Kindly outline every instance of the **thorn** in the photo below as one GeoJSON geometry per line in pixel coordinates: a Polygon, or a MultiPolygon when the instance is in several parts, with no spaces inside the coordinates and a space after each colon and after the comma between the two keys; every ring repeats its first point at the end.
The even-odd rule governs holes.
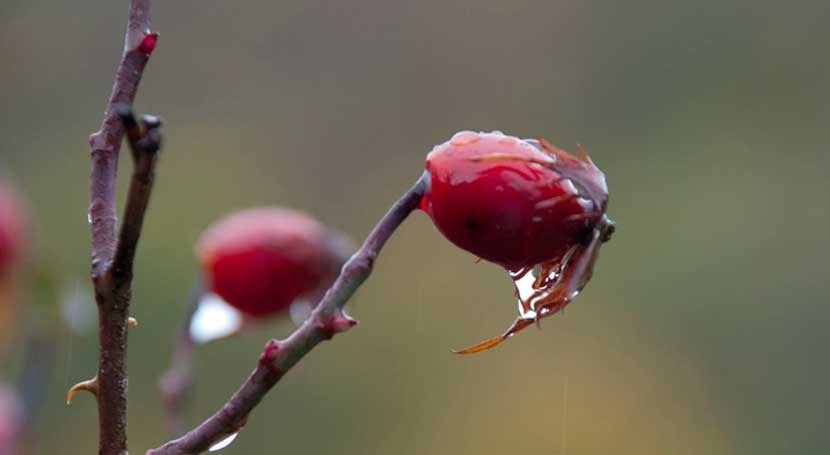
{"type": "Polygon", "coordinates": [[[91,379],[80,382],[71,387],[67,393],[66,400],[66,404],[70,406],[72,398],[76,392],[83,391],[89,392],[94,395],[97,400],[98,392],[98,380],[97,375],[91,379]]]}
{"type": "Polygon", "coordinates": [[[341,313],[336,315],[331,319],[330,326],[333,333],[340,333],[344,332],[357,324],[357,321],[344,312],[339,312],[341,313]]]}
{"type": "Polygon", "coordinates": [[[138,320],[133,317],[128,317],[127,320],[127,324],[131,327],[137,327],[138,325],[138,320]]]}

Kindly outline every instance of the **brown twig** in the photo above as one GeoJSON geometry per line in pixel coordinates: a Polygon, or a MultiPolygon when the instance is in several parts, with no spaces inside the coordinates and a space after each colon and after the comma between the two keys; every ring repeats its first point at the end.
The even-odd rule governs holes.
{"type": "Polygon", "coordinates": [[[216,443],[241,430],[253,409],[279,380],[288,371],[305,355],[322,341],[330,339],[336,334],[349,329],[357,322],[342,313],[342,308],[358,288],[369,276],[376,258],[387,240],[412,211],[416,208],[427,187],[426,173],[414,186],[399,199],[378,223],[359,249],[344,265],[339,276],[308,319],[286,339],[281,341],[274,339],[268,341],[253,372],[220,410],[185,435],[158,448],[147,451],[145,455],[173,455],[201,453],[216,443]]]}
{"type": "Polygon", "coordinates": [[[92,279],[99,311],[99,339],[100,349],[97,375],[99,424],[99,455],[126,455],[127,445],[127,377],[126,368],[127,326],[132,280],[132,263],[151,186],[156,154],[159,140],[157,124],[145,121],[144,131],[132,120],[132,126],[119,120],[116,107],[132,105],[146,64],[156,45],[158,35],[150,31],[150,0],[130,0],[123,53],[100,129],[89,137],[91,150],[90,201],[88,216],[91,226],[92,248],[92,279]],[[134,128],[130,143],[133,148],[136,166],[129,192],[125,219],[120,236],[116,241],[116,208],[115,200],[118,157],[125,126],[134,128]]]}
{"type": "Polygon", "coordinates": [[[120,106],[115,109],[127,131],[128,140],[134,159],[134,170],[128,192],[125,213],[113,259],[102,275],[93,275],[96,296],[99,312],[99,338],[100,350],[98,370],[94,383],[97,396],[99,415],[99,453],[105,455],[126,454],[127,371],[126,366],[127,332],[130,318],[129,313],[132,283],[133,261],[153,183],[157,156],[161,141],[158,119],[152,116],[144,116],[139,126],[128,107],[120,106]]]}
{"type": "Polygon", "coordinates": [[[179,435],[188,429],[185,411],[187,401],[194,382],[193,371],[193,356],[195,345],[190,333],[190,326],[204,292],[201,279],[197,279],[192,288],[181,329],[175,340],[169,369],[163,374],[159,382],[159,390],[163,399],[168,419],[168,426],[172,435],[179,435]]]}
{"type": "Polygon", "coordinates": [[[102,276],[114,256],[116,247],[116,228],[117,224],[115,203],[117,162],[124,130],[116,115],[115,108],[119,105],[132,105],[146,64],[156,44],[158,35],[150,31],[150,0],[129,0],[129,15],[122,58],[116,73],[115,80],[100,129],[89,137],[92,163],[91,176],[89,218],[92,232],[93,276],[102,276]]]}
{"type": "Polygon", "coordinates": [[[121,105],[116,108],[116,112],[125,128],[134,163],[134,168],[127,199],[123,222],[121,228],[116,251],[112,264],[111,271],[116,281],[127,281],[131,280],[136,246],[140,235],[155,175],[155,170],[158,153],[161,143],[160,129],[161,123],[157,117],[148,115],[142,116],[140,126],[136,121],[130,107],[121,105]]]}

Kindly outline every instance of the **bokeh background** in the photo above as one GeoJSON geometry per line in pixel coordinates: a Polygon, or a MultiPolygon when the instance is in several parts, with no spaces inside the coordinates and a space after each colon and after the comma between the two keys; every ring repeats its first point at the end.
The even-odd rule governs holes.
{"type": "MultiPolygon", "coordinates": [[[[828,247],[828,125],[830,121],[830,7],[826,2],[728,1],[379,1],[201,1],[154,2],[154,27],[162,35],[141,87],[136,110],[163,115],[166,139],[154,194],[138,254],[133,314],[141,324],[130,332],[130,445],[137,454],[168,439],[155,381],[166,366],[194,271],[193,244],[206,224],[232,209],[274,203],[305,209],[358,240],[421,172],[425,153],[459,129],[498,130],[525,137],[541,134],[568,150],[581,143],[608,175],[617,234],[603,250],[593,282],[566,311],[485,354],[461,358],[448,352],[502,331],[516,314],[508,275],[449,245],[421,212],[413,215],[383,251],[374,274],[349,306],[361,325],[312,352],[264,401],[227,454],[284,453],[349,454],[818,454],[830,452],[830,399],[828,247]]],[[[82,395],[69,408],[62,403],[66,388],[95,372],[96,336],[65,329],[57,301],[74,294],[78,315],[93,304],[86,298],[89,246],[86,216],[89,163],[86,136],[98,127],[122,44],[126,1],[4,0],[0,6],[0,159],[5,173],[27,196],[33,220],[34,254],[26,292],[27,314],[17,326],[45,326],[59,344],[42,411],[33,428],[39,453],[87,454],[96,452],[95,401],[82,395]]],[[[200,375],[191,416],[194,423],[215,410],[248,373],[268,337],[288,334],[291,322],[276,321],[250,333],[200,348],[196,362],[200,375]]],[[[9,381],[24,363],[18,344],[0,363],[9,381]]],[[[121,176],[129,173],[129,159],[122,159],[121,176]]]]}

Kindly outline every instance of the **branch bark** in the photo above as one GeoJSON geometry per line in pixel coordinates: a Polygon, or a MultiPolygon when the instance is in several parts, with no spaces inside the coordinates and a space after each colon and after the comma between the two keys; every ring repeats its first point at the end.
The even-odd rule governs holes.
{"type": "Polygon", "coordinates": [[[99,455],[121,455],[127,453],[127,375],[126,371],[127,321],[131,296],[132,262],[150,192],[159,142],[158,124],[151,121],[140,128],[133,120],[125,126],[134,128],[130,138],[136,160],[136,166],[128,196],[127,209],[120,236],[116,241],[117,223],[115,201],[118,158],[125,125],[133,116],[124,111],[120,120],[117,111],[118,106],[131,106],[148,59],[156,46],[158,35],[149,31],[151,0],[130,0],[123,53],[100,129],[88,138],[91,149],[90,202],[88,217],[91,225],[92,249],[92,277],[99,314],[99,338],[100,350],[97,375],[99,426],[99,455]]]}
{"type": "Polygon", "coordinates": [[[156,45],[158,34],[150,32],[150,0],[131,0],[129,6],[129,14],[123,54],[115,76],[115,80],[100,129],[89,137],[92,165],[91,174],[89,218],[91,226],[93,255],[93,277],[103,275],[115,253],[117,220],[115,202],[117,162],[124,131],[115,111],[117,105],[132,105],[146,64],[156,45]]]}
{"type": "Polygon", "coordinates": [[[307,320],[285,340],[272,339],[267,342],[256,366],[247,379],[220,410],[188,433],[157,448],[147,451],[145,455],[168,455],[197,454],[208,450],[211,446],[240,431],[247,421],[249,414],[281,377],[318,344],[355,325],[355,321],[342,312],[342,308],[370,274],[375,260],[385,243],[398,227],[418,205],[427,187],[427,178],[425,173],[391,208],[378,223],[355,254],[344,264],[338,277],[307,320]]]}
{"type": "Polygon", "coordinates": [[[128,141],[134,156],[134,169],[128,193],[124,219],[112,261],[102,276],[93,276],[99,312],[99,336],[100,350],[98,370],[96,378],[99,419],[99,453],[103,455],[126,454],[127,440],[127,370],[126,365],[127,343],[127,330],[131,297],[134,255],[153,185],[157,156],[161,141],[159,130],[160,124],[154,116],[144,116],[139,126],[128,107],[118,107],[119,118],[127,130],[128,141]]]}

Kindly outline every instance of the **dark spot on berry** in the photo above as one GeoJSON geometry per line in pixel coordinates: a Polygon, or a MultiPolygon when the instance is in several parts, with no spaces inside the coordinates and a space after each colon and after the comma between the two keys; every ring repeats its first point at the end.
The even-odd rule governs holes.
{"type": "Polygon", "coordinates": [[[479,229],[480,225],[477,221],[471,218],[465,218],[464,223],[465,227],[471,231],[475,231],[479,229]]]}

